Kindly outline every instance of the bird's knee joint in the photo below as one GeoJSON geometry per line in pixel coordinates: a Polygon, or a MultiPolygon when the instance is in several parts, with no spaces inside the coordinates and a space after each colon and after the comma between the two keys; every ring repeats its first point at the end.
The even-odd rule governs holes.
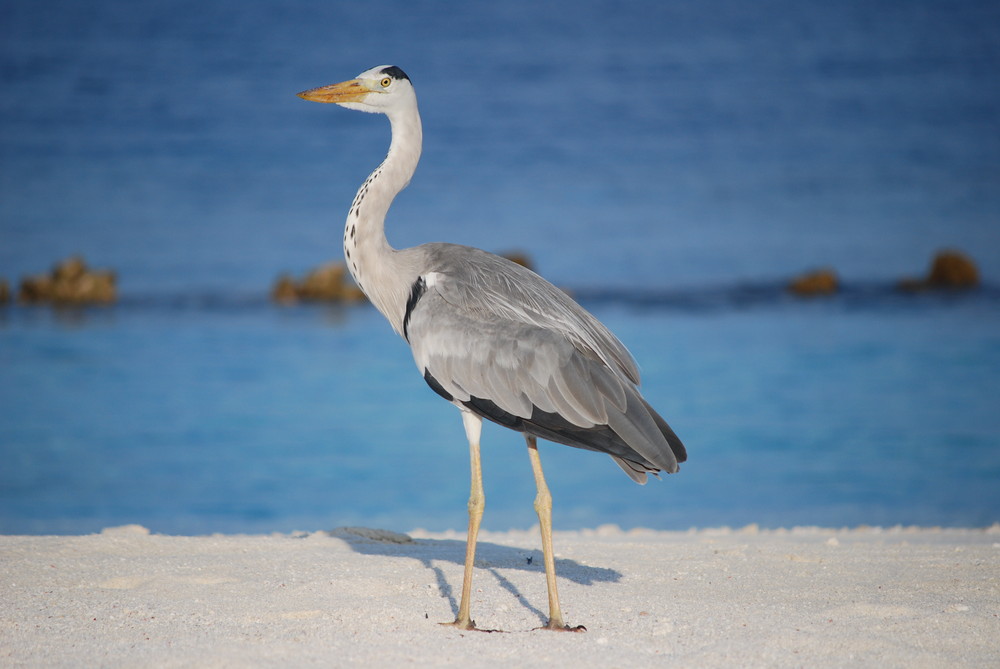
{"type": "Polygon", "coordinates": [[[551,513],[552,503],[552,498],[551,494],[539,492],[534,501],[534,509],[539,515],[551,513]]]}
{"type": "Polygon", "coordinates": [[[473,496],[468,499],[467,507],[470,514],[472,514],[483,511],[485,507],[485,497],[481,496],[473,496]]]}

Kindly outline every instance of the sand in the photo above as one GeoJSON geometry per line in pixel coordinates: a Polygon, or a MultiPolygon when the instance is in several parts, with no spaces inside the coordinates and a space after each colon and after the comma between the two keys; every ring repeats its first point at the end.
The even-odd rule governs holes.
{"type": "Polygon", "coordinates": [[[545,621],[547,607],[542,563],[535,531],[482,532],[472,612],[480,627],[503,631],[492,633],[462,631],[436,623],[454,619],[460,593],[464,534],[413,532],[408,536],[371,529],[258,536],[163,536],[135,525],[86,536],[0,536],[0,667],[94,667],[513,666],[620,667],[1000,667],[1000,526],[976,530],[893,528],[759,530],[755,527],[684,532],[622,531],[616,528],[555,533],[560,592],[567,623],[587,626],[585,634],[532,631],[545,621]]]}

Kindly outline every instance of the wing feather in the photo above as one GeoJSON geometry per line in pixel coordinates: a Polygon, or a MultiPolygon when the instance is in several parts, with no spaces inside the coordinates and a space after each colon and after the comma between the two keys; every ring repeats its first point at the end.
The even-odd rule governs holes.
{"type": "Polygon", "coordinates": [[[427,244],[419,247],[426,255],[428,266],[448,279],[436,286],[442,297],[462,312],[481,314],[484,320],[493,319],[536,326],[544,330],[560,333],[588,356],[593,356],[638,386],[640,379],[639,369],[628,350],[604,325],[562,291],[527,268],[495,255],[474,248],[448,244],[427,244]]]}
{"type": "Polygon", "coordinates": [[[666,423],[643,399],[637,389],[639,374],[631,355],[609,331],[565,294],[522,267],[480,251],[447,245],[427,245],[432,276],[418,300],[408,306],[407,337],[417,364],[425,378],[433,377],[432,387],[452,401],[504,425],[557,442],[610,454],[628,475],[641,484],[647,472],[676,471],[678,461],[683,461],[683,446],[666,423]]]}

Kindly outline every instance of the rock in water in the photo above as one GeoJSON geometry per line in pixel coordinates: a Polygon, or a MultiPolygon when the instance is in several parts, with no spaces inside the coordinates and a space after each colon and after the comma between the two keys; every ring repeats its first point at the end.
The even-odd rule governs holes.
{"type": "Polygon", "coordinates": [[[90,270],[82,257],[73,256],[57,264],[50,273],[23,278],[21,282],[18,297],[21,302],[30,303],[49,302],[59,304],[109,304],[117,300],[116,276],[113,272],[106,270],[90,270]]]}
{"type": "Polygon", "coordinates": [[[966,289],[978,286],[980,282],[980,277],[978,269],[974,261],[961,251],[953,250],[945,250],[939,252],[934,258],[927,276],[920,279],[908,278],[901,280],[898,284],[899,288],[910,291],[915,291],[931,289],[966,289]]]}
{"type": "Polygon", "coordinates": [[[929,285],[937,287],[960,288],[975,287],[980,281],[978,268],[971,258],[959,251],[947,250],[938,253],[934,259],[927,281],[929,285]]]}
{"type": "Polygon", "coordinates": [[[308,273],[300,282],[287,275],[280,276],[273,286],[271,294],[272,300],[281,303],[293,303],[298,301],[355,302],[365,299],[364,293],[349,279],[345,265],[340,262],[330,262],[308,273]]]}
{"type": "Polygon", "coordinates": [[[793,279],[788,286],[788,290],[794,294],[802,296],[811,296],[828,295],[836,293],[839,288],[839,280],[835,270],[825,268],[801,275],[793,279]]]}

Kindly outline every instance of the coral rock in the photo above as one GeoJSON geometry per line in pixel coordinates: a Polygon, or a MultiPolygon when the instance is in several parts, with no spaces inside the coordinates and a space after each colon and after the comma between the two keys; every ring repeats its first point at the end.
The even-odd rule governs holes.
{"type": "Polygon", "coordinates": [[[514,250],[499,254],[503,257],[528,269],[534,270],[534,264],[530,257],[526,252],[514,250]]]}
{"type": "Polygon", "coordinates": [[[831,269],[820,269],[797,277],[789,283],[788,290],[794,294],[804,296],[828,295],[836,293],[839,287],[839,280],[835,271],[831,269]]]}
{"type": "Polygon", "coordinates": [[[58,263],[50,273],[22,278],[18,297],[21,302],[31,303],[48,302],[63,304],[113,303],[117,298],[116,276],[113,272],[105,270],[90,271],[83,259],[77,255],[58,263]]]}
{"type": "Polygon", "coordinates": [[[945,287],[970,287],[978,285],[980,280],[978,268],[972,259],[958,251],[942,251],[935,256],[927,281],[930,285],[945,287]]]}
{"type": "Polygon", "coordinates": [[[351,280],[343,263],[331,262],[310,272],[300,282],[287,275],[280,276],[272,289],[271,297],[274,301],[282,303],[293,303],[297,301],[355,302],[366,299],[364,294],[351,280]]]}
{"type": "Polygon", "coordinates": [[[286,274],[282,274],[276,281],[272,289],[271,295],[271,299],[276,302],[283,303],[293,303],[299,299],[294,280],[286,274]]]}
{"type": "Polygon", "coordinates": [[[980,282],[980,277],[978,269],[975,263],[970,257],[959,251],[953,250],[945,250],[938,253],[933,260],[927,276],[922,279],[916,279],[910,278],[901,280],[898,285],[901,289],[913,291],[931,289],[962,289],[976,287],[980,282]]]}

